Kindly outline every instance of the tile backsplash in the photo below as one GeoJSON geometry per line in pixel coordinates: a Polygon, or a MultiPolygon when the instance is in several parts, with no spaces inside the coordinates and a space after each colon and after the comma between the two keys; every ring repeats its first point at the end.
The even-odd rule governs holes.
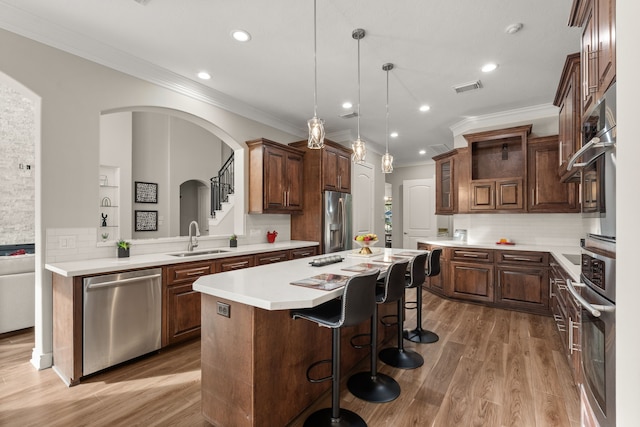
{"type": "MultiPolygon", "coordinates": [[[[114,242],[97,242],[97,228],[49,228],[46,233],[46,263],[50,263],[103,258],[116,257],[116,248],[114,242]]],[[[238,237],[239,245],[267,243],[266,232],[276,230],[278,234],[277,241],[290,241],[290,215],[247,215],[245,219],[246,235],[238,237]]],[[[157,253],[177,252],[186,250],[186,237],[171,239],[151,239],[139,241],[134,240],[131,249],[131,255],[139,255],[157,253]]],[[[199,239],[199,249],[222,247],[228,246],[228,237],[212,238],[204,236],[199,239]]]]}
{"type": "Polygon", "coordinates": [[[584,237],[586,226],[585,221],[580,214],[463,214],[454,216],[454,229],[467,229],[467,242],[472,243],[494,243],[503,237],[521,244],[561,246],[578,246],[580,238],[584,237]]]}

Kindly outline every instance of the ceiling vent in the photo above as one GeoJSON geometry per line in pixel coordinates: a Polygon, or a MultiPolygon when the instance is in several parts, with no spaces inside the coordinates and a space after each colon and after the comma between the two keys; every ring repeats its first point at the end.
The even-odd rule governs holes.
{"type": "Polygon", "coordinates": [[[358,113],[355,111],[351,111],[353,112],[346,113],[338,116],[344,119],[348,119],[356,117],[358,117],[358,113]]]}
{"type": "Polygon", "coordinates": [[[482,81],[478,80],[477,81],[466,83],[456,86],[453,87],[456,93],[461,93],[465,92],[479,89],[483,87],[481,82],[482,81]]]}

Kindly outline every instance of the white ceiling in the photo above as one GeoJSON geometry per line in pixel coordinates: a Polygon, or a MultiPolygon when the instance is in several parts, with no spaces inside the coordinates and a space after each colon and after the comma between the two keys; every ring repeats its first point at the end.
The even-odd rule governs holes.
{"type": "MultiPolygon", "coordinates": [[[[552,103],[566,55],[579,51],[580,30],[566,26],[572,0],[317,0],[317,50],[318,116],[324,119],[327,133],[356,136],[357,119],[342,119],[344,100],[357,105],[357,41],[350,36],[355,28],[365,28],[366,36],[360,41],[361,63],[361,106],[360,133],[370,149],[384,153],[385,133],[386,76],[381,66],[388,61],[396,65],[389,75],[389,130],[399,132],[399,138],[389,138],[389,149],[397,165],[417,163],[431,156],[418,156],[418,151],[431,145],[452,144],[451,126],[477,116],[552,103]],[[480,79],[484,88],[458,95],[451,87],[480,79]],[[506,34],[505,27],[518,22],[525,24],[519,33],[506,34]],[[488,74],[479,70],[487,62],[499,63],[498,70],[488,74]],[[417,110],[422,103],[432,106],[425,114],[417,110]]],[[[306,138],[306,121],[313,116],[314,72],[313,38],[314,0],[152,0],[145,6],[133,0],[0,0],[0,27],[143,78],[160,83],[254,119],[306,138]],[[230,31],[240,28],[252,33],[252,41],[242,44],[230,38],[230,31]],[[213,77],[204,83],[195,76],[203,69],[213,77]]]]}

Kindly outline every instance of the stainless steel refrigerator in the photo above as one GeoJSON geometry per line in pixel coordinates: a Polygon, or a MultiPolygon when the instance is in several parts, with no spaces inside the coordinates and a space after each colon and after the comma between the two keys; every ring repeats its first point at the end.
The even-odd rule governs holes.
{"type": "Polygon", "coordinates": [[[323,234],[325,253],[335,252],[352,249],[352,198],[350,194],[330,191],[325,191],[323,203],[324,216],[323,221],[323,234]]]}

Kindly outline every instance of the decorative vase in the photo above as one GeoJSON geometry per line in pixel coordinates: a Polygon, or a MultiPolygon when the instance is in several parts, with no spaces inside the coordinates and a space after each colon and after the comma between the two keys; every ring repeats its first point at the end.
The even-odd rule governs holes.
{"type": "Polygon", "coordinates": [[[130,253],[130,249],[129,248],[125,249],[125,248],[118,247],[117,250],[118,250],[117,255],[118,258],[124,258],[129,257],[130,253]]]}
{"type": "Polygon", "coordinates": [[[232,239],[234,240],[230,240],[230,247],[237,247],[238,244],[237,239],[232,239]]]}
{"type": "Polygon", "coordinates": [[[274,232],[267,232],[267,237],[268,243],[274,243],[277,235],[278,234],[275,230],[274,232]]]}

